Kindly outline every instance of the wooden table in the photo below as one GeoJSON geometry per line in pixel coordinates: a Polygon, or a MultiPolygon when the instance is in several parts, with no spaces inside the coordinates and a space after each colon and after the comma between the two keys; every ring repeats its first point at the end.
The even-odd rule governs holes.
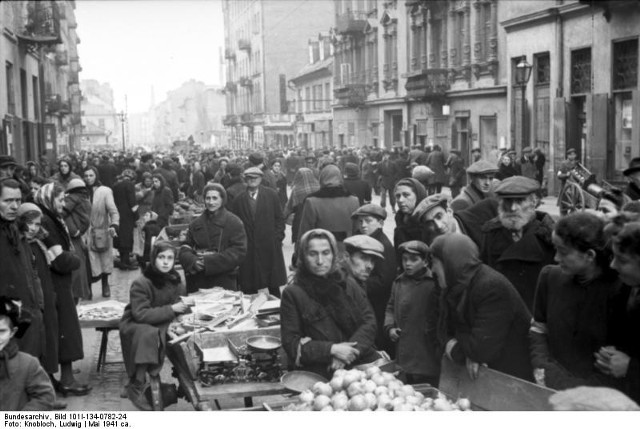
{"type": "Polygon", "coordinates": [[[80,320],[80,324],[81,328],[94,328],[97,332],[101,333],[101,339],[96,372],[101,372],[106,365],[122,364],[123,360],[115,361],[107,361],[106,357],[109,335],[110,331],[118,331],[120,319],[112,319],[108,320],[80,320]]]}

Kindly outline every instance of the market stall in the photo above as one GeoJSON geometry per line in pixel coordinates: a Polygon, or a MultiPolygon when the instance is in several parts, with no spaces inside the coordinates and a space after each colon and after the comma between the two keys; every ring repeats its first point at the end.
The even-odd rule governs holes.
{"type": "Polygon", "coordinates": [[[106,365],[117,364],[121,364],[123,361],[111,361],[107,362],[106,357],[109,334],[112,331],[117,331],[119,322],[122,317],[126,304],[113,300],[108,300],[97,303],[77,305],[77,310],[81,328],[93,328],[101,334],[101,339],[97,365],[97,371],[101,372],[106,365]]]}

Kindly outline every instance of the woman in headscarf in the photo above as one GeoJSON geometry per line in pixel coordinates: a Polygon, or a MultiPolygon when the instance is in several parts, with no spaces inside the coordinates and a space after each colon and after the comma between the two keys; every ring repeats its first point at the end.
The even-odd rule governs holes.
{"type": "Polygon", "coordinates": [[[68,184],[63,214],[63,218],[69,231],[74,250],[80,261],[80,268],[72,272],[72,288],[75,299],[92,299],[87,248],[84,239],[84,234],[88,231],[90,221],[91,207],[85,182],[81,179],[72,179],[68,184]]]}
{"type": "Polygon", "coordinates": [[[114,264],[113,249],[113,238],[117,233],[119,225],[119,214],[114,202],[112,190],[101,184],[97,169],[91,165],[84,173],[84,179],[88,189],[90,200],[92,204],[90,220],[90,226],[88,231],[89,255],[93,281],[102,280],[102,297],[110,297],[110,287],[107,279],[113,271],[114,264]]]}
{"type": "Polygon", "coordinates": [[[316,192],[320,189],[319,183],[311,169],[303,167],[296,172],[293,180],[290,197],[286,204],[284,213],[285,219],[292,215],[294,216],[291,224],[292,228],[292,243],[295,244],[298,238],[298,234],[301,218],[302,207],[306,197],[316,192]]]}
{"type": "Polygon", "coordinates": [[[90,390],[89,386],[76,380],[73,374],[72,362],[84,359],[82,335],[72,290],[72,271],[80,268],[80,262],[77,256],[71,251],[72,245],[67,227],[62,217],[65,194],[64,189],[58,184],[51,183],[43,186],[37,193],[35,197],[35,202],[42,212],[42,226],[49,234],[44,242],[48,250],[48,254],[53,256],[51,264],[51,276],[55,289],[57,301],[59,337],[59,352],[58,357],[61,373],[59,383],[54,381],[55,389],[64,396],[70,395],[81,396],[86,395],[90,390]]]}
{"type": "Polygon", "coordinates": [[[157,214],[158,227],[163,228],[169,224],[169,218],[173,212],[174,208],[173,203],[174,203],[173,194],[170,188],[166,186],[166,182],[164,178],[161,174],[158,173],[153,175],[153,199],[151,205],[151,211],[157,214]]]}
{"type": "Polygon", "coordinates": [[[70,181],[75,178],[81,178],[72,171],[71,161],[67,158],[63,158],[58,161],[58,172],[51,177],[51,180],[60,184],[66,190],[67,187],[70,181]]]}
{"type": "Polygon", "coordinates": [[[298,235],[301,236],[309,230],[319,228],[327,230],[333,234],[342,251],[344,248],[342,241],[353,234],[357,227],[351,218],[351,214],[358,209],[360,205],[357,197],[350,194],[344,187],[343,176],[337,165],[329,164],[321,170],[319,179],[320,189],[307,197],[303,205],[298,235]]]}
{"type": "Polygon", "coordinates": [[[395,216],[396,227],[394,231],[394,244],[396,251],[398,266],[401,266],[401,258],[399,250],[400,244],[409,241],[416,240],[426,242],[430,241],[425,237],[424,226],[420,224],[419,220],[412,216],[414,210],[423,199],[427,197],[427,192],[424,186],[418,180],[411,178],[404,178],[397,182],[393,191],[398,209],[395,216]]]}
{"type": "Polygon", "coordinates": [[[292,368],[308,370],[330,377],[334,370],[374,361],[380,357],[373,347],[377,331],[375,316],[363,289],[351,282],[347,282],[343,271],[339,268],[337,243],[331,232],[321,229],[314,229],[304,233],[299,242],[299,255],[295,275],[290,284],[283,290],[281,306],[281,334],[283,346],[292,368]]]}
{"type": "Polygon", "coordinates": [[[533,381],[533,372],[530,361],[528,335],[531,316],[525,304],[514,286],[501,274],[480,261],[478,248],[470,238],[462,234],[447,234],[437,237],[433,242],[431,248],[433,253],[432,270],[440,289],[438,309],[431,317],[437,316],[437,323],[428,323],[429,336],[433,342],[434,350],[444,351],[447,357],[455,362],[466,366],[471,379],[477,378],[479,365],[484,364],[491,368],[525,380],[533,381]]]}

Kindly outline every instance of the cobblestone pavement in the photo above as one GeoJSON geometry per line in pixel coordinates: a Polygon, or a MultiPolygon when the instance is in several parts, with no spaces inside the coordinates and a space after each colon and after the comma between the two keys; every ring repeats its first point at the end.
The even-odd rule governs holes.
{"type": "MultiPolygon", "coordinates": [[[[100,340],[100,333],[91,328],[82,330],[83,335],[85,356],[83,360],[75,363],[74,367],[80,369],[80,373],[75,376],[82,382],[86,382],[93,387],[89,395],[82,397],[76,397],[60,398],[68,404],[67,410],[111,410],[132,411],[136,409],[127,398],[121,398],[120,394],[126,381],[126,375],[123,363],[113,363],[106,365],[101,373],[96,370],[100,340]]],[[[111,292],[111,299],[126,303],[129,301],[129,288],[133,280],[141,274],[140,270],[132,271],[121,271],[116,269],[110,278],[111,292]]],[[[107,362],[121,362],[122,358],[118,334],[115,330],[110,332],[109,337],[107,356],[107,362]]],[[[290,227],[287,226],[283,250],[286,264],[290,263],[293,250],[290,227]]],[[[558,213],[554,197],[547,197],[539,208],[549,213],[556,218],[558,213]]],[[[390,207],[387,207],[388,216],[384,226],[384,231],[392,241],[395,222],[390,207]]],[[[237,408],[245,406],[242,399],[224,399],[219,401],[223,409],[237,408]]],[[[177,382],[171,375],[171,365],[167,360],[160,376],[164,382],[177,382]]],[[[180,398],[178,404],[170,406],[167,410],[182,411],[193,410],[193,406],[180,398]]],[[[99,282],[93,284],[94,300],[90,303],[96,303],[106,299],[101,297],[99,282]]],[[[254,398],[254,403],[258,404],[262,401],[272,402],[283,397],[268,397],[266,398],[254,398]]],[[[379,197],[374,195],[374,202],[379,204],[379,197]]]]}

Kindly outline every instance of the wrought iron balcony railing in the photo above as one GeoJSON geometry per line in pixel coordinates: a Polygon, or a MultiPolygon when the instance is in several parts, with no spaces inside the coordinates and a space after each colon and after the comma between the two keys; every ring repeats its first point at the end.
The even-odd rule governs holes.
{"type": "Polygon", "coordinates": [[[417,73],[413,74],[408,77],[405,87],[407,91],[407,97],[412,98],[426,100],[434,100],[444,98],[450,87],[447,69],[427,69],[417,73]]]}
{"type": "Polygon", "coordinates": [[[342,106],[351,107],[358,107],[365,104],[367,95],[367,85],[363,83],[349,83],[341,86],[335,89],[334,92],[337,103],[342,106]]]}
{"type": "Polygon", "coordinates": [[[360,33],[364,36],[363,32],[367,23],[367,13],[363,11],[349,11],[341,14],[336,17],[336,29],[338,33],[345,34],[356,34],[360,33]]]}

